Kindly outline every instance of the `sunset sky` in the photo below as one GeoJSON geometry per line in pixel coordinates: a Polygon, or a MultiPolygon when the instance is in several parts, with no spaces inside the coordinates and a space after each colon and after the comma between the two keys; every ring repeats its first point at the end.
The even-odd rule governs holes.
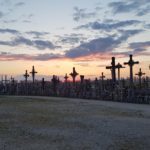
{"type": "MultiPolygon", "coordinates": [[[[129,61],[129,54],[133,54],[133,59],[140,62],[140,64],[134,66],[134,74],[138,72],[139,68],[149,76],[150,76],[150,72],[149,68],[150,62],[150,0],[72,0],[0,0],[0,75],[12,75],[16,77],[23,75],[26,69],[30,72],[33,65],[40,76],[45,76],[49,77],[54,74],[61,76],[72,71],[72,67],[76,67],[76,69],[79,74],[83,74],[88,78],[92,78],[99,77],[102,71],[108,79],[110,76],[110,70],[105,69],[106,65],[110,65],[112,56],[116,56],[116,63],[120,62],[121,63],[129,61]]],[[[129,69],[127,65],[121,72],[121,77],[129,77],[129,69]]]]}

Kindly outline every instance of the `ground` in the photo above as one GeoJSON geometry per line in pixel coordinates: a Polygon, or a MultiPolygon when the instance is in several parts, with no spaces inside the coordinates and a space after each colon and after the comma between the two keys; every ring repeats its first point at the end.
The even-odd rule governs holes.
{"type": "Polygon", "coordinates": [[[90,100],[69,99],[65,98],[43,97],[20,97],[4,96],[0,96],[0,150],[150,150],[150,105],[143,105],[124,103],[110,102],[90,100]]]}

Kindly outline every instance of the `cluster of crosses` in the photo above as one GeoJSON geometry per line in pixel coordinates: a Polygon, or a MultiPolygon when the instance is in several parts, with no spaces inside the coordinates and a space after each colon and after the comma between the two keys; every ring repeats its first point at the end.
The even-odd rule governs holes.
{"type": "MultiPolygon", "coordinates": [[[[39,89],[39,85],[40,86],[43,92],[43,96],[46,89],[49,94],[49,90],[47,89],[51,88],[54,95],[59,95],[58,93],[58,89],[60,89],[60,91],[64,91],[67,90],[71,93],[78,93],[78,95],[86,95],[88,90],[88,92],[89,94],[92,89],[92,85],[94,85],[95,93],[95,95],[106,95],[103,93],[107,93],[106,90],[107,88],[108,90],[108,94],[113,93],[114,93],[115,90],[119,82],[122,80],[120,76],[120,69],[126,68],[121,64],[119,63],[116,63],[115,57],[112,57],[111,65],[110,66],[106,66],[106,70],[107,69],[111,70],[111,82],[105,80],[105,77],[104,72],[102,72],[100,78],[100,82],[96,77],[94,82],[84,78],[84,75],[80,75],[80,85],[79,82],[76,82],[76,77],[79,75],[74,66],[72,72],[69,74],[72,78],[72,82],[69,82],[68,79],[69,77],[67,73],[65,74],[64,79],[64,83],[60,81],[58,76],[54,75],[53,76],[50,83],[51,83],[51,87],[47,85],[48,81],[45,81],[44,77],[40,82],[36,80],[35,79],[37,72],[34,66],[32,66],[32,68],[31,72],[28,72],[28,70],[25,70],[25,74],[23,74],[23,76],[25,79],[23,83],[23,84],[17,85],[16,87],[16,82],[14,78],[12,76],[10,80],[8,80],[6,74],[5,77],[1,79],[2,83],[5,83],[3,84],[8,86],[6,87],[5,85],[6,91],[10,87],[12,92],[9,93],[13,93],[15,87],[16,88],[17,86],[20,87],[22,90],[22,85],[26,90],[26,91],[30,90],[29,93],[27,92],[29,95],[30,91],[34,96],[34,92],[36,93],[36,90],[39,89]],[[28,82],[28,78],[31,76],[32,78],[32,82],[28,82]],[[116,71],[117,69],[118,78],[118,80],[116,76],[116,71]],[[8,85],[8,83],[12,83],[8,85]],[[34,91],[33,94],[32,91],[34,91]]],[[[124,65],[128,65],[129,67],[130,76],[129,79],[129,85],[128,89],[133,89],[134,87],[133,79],[134,73],[133,75],[133,69],[134,65],[139,64],[139,62],[133,60],[133,56],[131,55],[129,55],[129,60],[128,62],[124,62],[124,65]]],[[[137,75],[139,79],[139,88],[142,88],[142,76],[145,75],[140,68],[138,73],[134,74],[137,75]]],[[[66,94],[65,96],[68,96],[69,94],[68,95],[66,94]]]]}

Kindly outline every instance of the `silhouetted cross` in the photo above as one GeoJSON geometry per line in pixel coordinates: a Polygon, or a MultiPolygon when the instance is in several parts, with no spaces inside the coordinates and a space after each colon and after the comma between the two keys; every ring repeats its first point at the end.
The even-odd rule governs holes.
{"type": "Polygon", "coordinates": [[[115,57],[112,57],[112,60],[111,65],[113,66],[106,66],[106,69],[110,69],[112,74],[112,79],[115,84],[116,80],[116,71],[114,71],[118,68],[117,67],[115,64],[115,57]]]}
{"type": "Polygon", "coordinates": [[[139,64],[139,61],[133,61],[132,56],[133,55],[129,55],[130,58],[129,61],[124,63],[124,65],[128,65],[130,68],[130,86],[134,85],[133,84],[133,67],[135,64],[139,64]]]}
{"type": "Polygon", "coordinates": [[[71,75],[73,79],[73,83],[75,84],[75,79],[78,74],[75,69],[75,67],[73,67],[73,72],[69,74],[71,75]]]}
{"type": "Polygon", "coordinates": [[[138,73],[134,75],[137,75],[139,78],[139,84],[141,88],[141,79],[143,75],[144,75],[146,74],[141,71],[141,68],[140,68],[138,73]]]}
{"type": "Polygon", "coordinates": [[[68,78],[67,73],[64,78],[65,80],[65,82],[66,84],[69,77],[68,78]]]}
{"type": "Polygon", "coordinates": [[[33,84],[35,81],[35,74],[37,73],[34,68],[34,67],[33,65],[32,70],[30,73],[32,74],[33,84]]]}
{"type": "Polygon", "coordinates": [[[124,67],[119,63],[118,63],[116,67],[117,67],[118,71],[118,80],[120,80],[120,69],[122,68],[126,68],[124,67]]]}
{"type": "Polygon", "coordinates": [[[24,75],[23,76],[25,77],[25,81],[27,84],[27,80],[29,76],[28,71],[26,70],[24,75]]]}

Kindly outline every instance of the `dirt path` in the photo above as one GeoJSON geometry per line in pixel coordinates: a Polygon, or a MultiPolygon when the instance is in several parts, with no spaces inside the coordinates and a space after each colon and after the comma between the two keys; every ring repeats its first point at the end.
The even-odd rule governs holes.
{"type": "Polygon", "coordinates": [[[121,103],[89,100],[69,99],[64,98],[42,97],[6,97],[0,96],[0,150],[150,150],[150,105],[127,104],[121,103]]]}

